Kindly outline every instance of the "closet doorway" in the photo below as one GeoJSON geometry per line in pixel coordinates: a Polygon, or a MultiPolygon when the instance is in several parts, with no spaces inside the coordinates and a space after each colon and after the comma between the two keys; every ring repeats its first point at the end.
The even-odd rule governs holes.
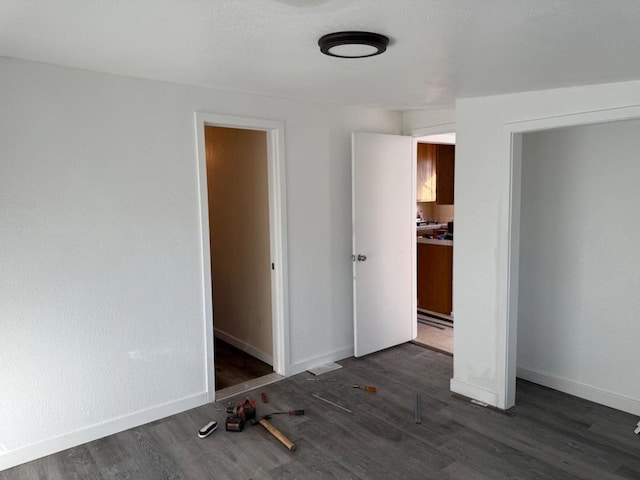
{"type": "Polygon", "coordinates": [[[208,317],[207,348],[210,353],[208,385],[213,399],[219,400],[279,380],[285,372],[282,357],[284,346],[283,283],[282,226],[280,219],[281,198],[275,185],[277,161],[277,129],[255,128],[245,124],[238,126],[221,123],[216,116],[209,116],[208,120],[198,122],[202,174],[200,178],[203,236],[203,275],[210,280],[205,282],[205,311],[208,317]]]}

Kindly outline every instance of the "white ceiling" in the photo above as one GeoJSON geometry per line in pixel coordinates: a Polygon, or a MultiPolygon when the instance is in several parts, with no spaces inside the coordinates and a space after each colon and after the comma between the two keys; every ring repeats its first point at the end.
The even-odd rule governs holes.
{"type": "Polygon", "coordinates": [[[0,0],[0,56],[5,56],[173,82],[284,97],[402,109],[452,106],[455,98],[576,85],[640,79],[640,0],[627,0],[0,0]],[[389,35],[392,43],[384,55],[363,59],[337,59],[320,54],[316,40],[324,34],[343,30],[367,30],[389,35]]]}

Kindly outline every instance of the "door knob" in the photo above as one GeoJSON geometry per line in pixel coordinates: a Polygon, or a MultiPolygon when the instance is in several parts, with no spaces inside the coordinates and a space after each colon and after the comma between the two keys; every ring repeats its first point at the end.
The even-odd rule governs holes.
{"type": "Polygon", "coordinates": [[[366,255],[360,254],[358,254],[357,259],[359,261],[363,262],[367,260],[367,259],[366,255]]]}

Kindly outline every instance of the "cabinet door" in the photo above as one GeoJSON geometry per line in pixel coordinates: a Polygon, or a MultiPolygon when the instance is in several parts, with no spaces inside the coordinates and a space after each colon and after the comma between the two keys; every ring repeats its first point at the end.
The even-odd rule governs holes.
{"type": "Polygon", "coordinates": [[[452,313],[452,276],[453,248],[449,246],[418,243],[417,248],[417,282],[418,308],[448,315],[452,313]]]}
{"type": "Polygon", "coordinates": [[[437,173],[436,198],[436,203],[443,205],[454,205],[454,179],[455,157],[455,145],[436,145],[436,169],[437,173]]]}
{"type": "Polygon", "coordinates": [[[436,144],[417,143],[417,163],[416,186],[416,202],[431,202],[436,201],[436,144]]]}

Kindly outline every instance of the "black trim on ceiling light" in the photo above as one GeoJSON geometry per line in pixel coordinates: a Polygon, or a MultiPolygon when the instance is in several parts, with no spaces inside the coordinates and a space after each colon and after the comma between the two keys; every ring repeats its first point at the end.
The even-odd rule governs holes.
{"type": "Polygon", "coordinates": [[[380,34],[369,32],[348,31],[344,32],[337,32],[328,34],[323,36],[318,40],[318,44],[322,53],[330,56],[342,58],[361,58],[374,56],[385,52],[389,42],[389,38],[380,34]],[[331,52],[331,49],[342,45],[366,45],[376,48],[376,52],[364,55],[342,55],[331,52]]]}

